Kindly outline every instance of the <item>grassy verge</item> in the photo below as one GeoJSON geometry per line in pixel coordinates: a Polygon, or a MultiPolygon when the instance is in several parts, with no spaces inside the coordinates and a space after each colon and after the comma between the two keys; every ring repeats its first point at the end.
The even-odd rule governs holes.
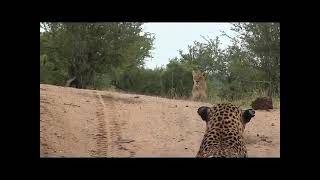
{"type": "MultiPolygon", "coordinates": [[[[243,108],[252,108],[251,105],[251,103],[258,97],[246,97],[241,99],[232,101],[224,99],[218,98],[209,99],[207,102],[206,100],[206,102],[214,104],[221,103],[231,103],[242,107],[243,108]]],[[[280,109],[280,98],[278,97],[272,97],[273,105],[274,109],[280,109]]]]}
{"type": "MultiPolygon", "coordinates": [[[[206,102],[211,104],[224,103],[231,103],[242,107],[243,108],[252,108],[251,105],[252,102],[258,97],[266,96],[263,94],[258,95],[257,93],[257,95],[246,97],[236,100],[231,101],[226,99],[221,98],[215,95],[211,96],[208,97],[208,100],[202,102],[206,102]]],[[[280,109],[280,98],[278,97],[272,97],[273,105],[274,109],[280,109]]],[[[170,99],[185,100],[190,100],[190,97],[177,97],[173,98],[168,96],[158,96],[156,97],[161,97],[170,99]]],[[[110,87],[112,88],[108,88],[109,91],[119,92],[125,93],[119,90],[115,88],[110,87]]],[[[131,94],[132,93],[136,94],[137,93],[131,92],[125,92],[131,94]]],[[[156,96],[157,95],[150,95],[152,96],[156,96]]]]}

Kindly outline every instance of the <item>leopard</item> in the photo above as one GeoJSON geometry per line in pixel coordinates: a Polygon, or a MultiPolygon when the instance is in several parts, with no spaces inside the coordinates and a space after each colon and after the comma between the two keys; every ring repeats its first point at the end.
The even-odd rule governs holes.
{"type": "Polygon", "coordinates": [[[252,109],[241,110],[240,107],[230,103],[220,103],[212,105],[212,107],[202,106],[198,108],[197,112],[201,119],[206,122],[206,128],[205,133],[203,138],[198,152],[196,156],[198,158],[248,158],[247,150],[244,137],[244,131],[246,126],[255,115],[255,111],[252,109]]]}
{"type": "Polygon", "coordinates": [[[192,71],[193,79],[192,97],[192,100],[206,100],[207,98],[207,85],[205,77],[205,73],[200,71],[201,70],[194,70],[192,71]]]}

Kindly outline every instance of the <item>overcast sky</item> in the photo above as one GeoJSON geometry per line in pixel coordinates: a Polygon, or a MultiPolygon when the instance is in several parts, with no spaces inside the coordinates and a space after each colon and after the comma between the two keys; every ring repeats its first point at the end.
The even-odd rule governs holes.
{"type": "MultiPolygon", "coordinates": [[[[154,33],[155,39],[154,44],[154,48],[155,48],[152,52],[153,57],[152,60],[148,60],[145,64],[146,68],[152,68],[164,66],[168,63],[170,58],[173,58],[179,55],[178,50],[180,49],[186,52],[188,45],[192,45],[194,41],[206,42],[201,36],[201,35],[205,37],[209,36],[212,39],[222,34],[220,30],[224,31],[232,37],[236,34],[229,29],[233,26],[229,23],[146,23],[143,25],[145,33],[146,32],[154,33]]],[[[224,48],[231,44],[230,40],[226,37],[220,37],[221,48],[224,48]]]]}

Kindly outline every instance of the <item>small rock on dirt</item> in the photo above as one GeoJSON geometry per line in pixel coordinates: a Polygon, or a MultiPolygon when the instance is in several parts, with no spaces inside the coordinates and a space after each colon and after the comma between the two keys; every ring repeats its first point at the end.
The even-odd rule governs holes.
{"type": "Polygon", "coordinates": [[[185,149],[188,149],[186,146],[185,149]]]}
{"type": "Polygon", "coordinates": [[[134,98],[139,98],[139,96],[134,96],[134,98]]]}
{"type": "Polygon", "coordinates": [[[256,135],[259,137],[259,134],[256,135]]]}
{"type": "Polygon", "coordinates": [[[121,146],[120,148],[119,146],[119,150],[129,150],[126,148],[121,146]]]}
{"type": "Polygon", "coordinates": [[[262,141],[267,141],[267,138],[266,137],[262,137],[261,140],[262,141]]]}
{"type": "Polygon", "coordinates": [[[189,107],[187,104],[186,107],[189,107]]]}
{"type": "Polygon", "coordinates": [[[273,122],[271,125],[271,126],[275,126],[273,122]]]}

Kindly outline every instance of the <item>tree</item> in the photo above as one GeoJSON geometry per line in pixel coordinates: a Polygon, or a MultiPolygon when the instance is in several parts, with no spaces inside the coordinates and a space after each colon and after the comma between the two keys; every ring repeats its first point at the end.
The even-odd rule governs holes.
{"type": "Polygon", "coordinates": [[[150,57],[150,52],[154,38],[151,34],[147,33],[142,34],[142,23],[42,23],[41,26],[46,30],[41,37],[40,53],[45,53],[51,58],[49,60],[61,68],[66,69],[67,74],[65,78],[68,79],[76,77],[75,82],[77,87],[82,88],[89,86],[94,86],[93,82],[95,82],[96,77],[105,73],[113,74],[117,68],[125,68],[143,66],[145,57],[150,57]]]}
{"type": "Polygon", "coordinates": [[[172,58],[166,68],[150,69],[144,68],[145,58],[151,57],[150,52],[154,39],[153,35],[142,31],[142,23],[41,23],[40,25],[43,30],[40,34],[40,80],[45,83],[63,85],[73,82],[80,88],[97,88],[101,89],[108,88],[111,84],[121,90],[143,94],[176,97],[187,97],[191,95],[192,85],[192,69],[199,69],[206,74],[209,98],[215,98],[236,100],[264,93],[268,89],[268,95],[280,95],[280,25],[276,23],[234,23],[233,30],[239,35],[232,39],[233,44],[224,49],[220,47],[219,37],[203,37],[204,42],[194,41],[188,48],[186,52],[179,50],[179,57],[172,58]]]}
{"type": "Polygon", "coordinates": [[[233,44],[224,49],[219,48],[220,42],[218,36],[213,39],[203,37],[206,41],[202,43],[195,41],[193,45],[188,46],[188,49],[186,53],[179,50],[180,58],[178,58],[178,62],[194,66],[207,73],[208,87],[215,90],[213,91],[219,91],[219,95],[224,98],[228,98],[235,99],[250,95],[257,92],[267,90],[269,96],[274,95],[279,95],[280,79],[280,26],[276,23],[235,23],[232,29],[238,33],[238,37],[232,38],[233,44]],[[221,87],[216,87],[218,83],[221,87]]]}
{"type": "Polygon", "coordinates": [[[161,77],[163,92],[167,95],[171,97],[188,97],[191,95],[192,85],[193,87],[192,72],[192,68],[193,67],[188,64],[179,62],[177,58],[171,59],[165,70],[165,71],[162,72],[161,77]]]}
{"type": "Polygon", "coordinates": [[[235,23],[233,30],[239,33],[238,39],[239,37],[241,40],[241,45],[250,57],[248,63],[258,69],[264,72],[266,77],[266,81],[270,82],[270,85],[268,94],[270,95],[275,94],[279,95],[280,83],[280,23],[235,23]]]}

